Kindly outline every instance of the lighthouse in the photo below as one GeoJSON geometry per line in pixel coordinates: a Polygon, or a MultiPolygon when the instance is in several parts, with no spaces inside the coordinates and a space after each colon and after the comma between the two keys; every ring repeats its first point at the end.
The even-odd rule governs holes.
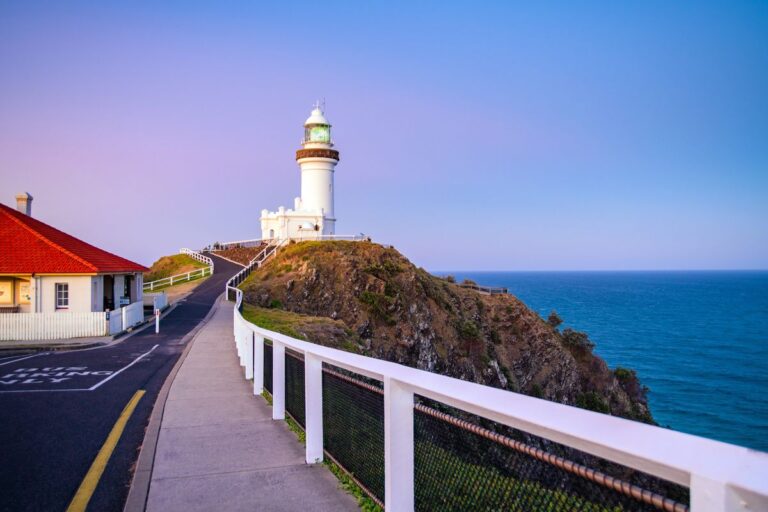
{"type": "Polygon", "coordinates": [[[325,235],[334,235],[336,219],[334,209],[334,178],[335,168],[339,161],[339,152],[335,149],[331,136],[331,126],[318,102],[314,107],[304,124],[304,136],[301,143],[301,148],[296,151],[296,160],[299,166],[301,175],[301,196],[294,199],[294,209],[286,209],[282,206],[275,212],[263,210],[261,216],[262,239],[295,239],[306,240],[317,239],[325,235]]]}

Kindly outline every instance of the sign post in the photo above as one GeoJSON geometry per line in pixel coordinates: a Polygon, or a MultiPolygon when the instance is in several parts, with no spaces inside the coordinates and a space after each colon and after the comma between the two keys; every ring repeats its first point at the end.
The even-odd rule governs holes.
{"type": "Polygon", "coordinates": [[[155,309],[155,334],[159,333],[160,323],[160,309],[158,308],[159,309],[155,309]]]}

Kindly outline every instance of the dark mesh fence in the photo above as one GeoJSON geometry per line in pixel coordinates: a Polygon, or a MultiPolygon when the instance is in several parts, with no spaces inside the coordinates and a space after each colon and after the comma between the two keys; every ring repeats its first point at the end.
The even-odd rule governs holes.
{"type": "Polygon", "coordinates": [[[303,428],[305,425],[305,392],[304,369],[304,362],[301,356],[289,350],[286,350],[285,365],[286,382],[285,397],[285,404],[286,410],[303,428]]]}
{"type": "Polygon", "coordinates": [[[264,388],[271,394],[273,390],[272,382],[273,382],[272,356],[273,352],[271,344],[264,342],[264,388]]]}
{"type": "Polygon", "coordinates": [[[680,512],[687,510],[688,494],[686,488],[521,431],[510,428],[419,397],[414,415],[415,441],[415,491],[416,509],[427,511],[491,510],[538,511],[649,511],[666,510],[680,512]]]}
{"type": "MultiPolygon", "coordinates": [[[[688,492],[685,488],[524,432],[513,429],[418,396],[414,413],[415,466],[415,509],[421,511],[571,511],[600,512],[665,510],[672,512],[687,512],[688,492]]],[[[384,499],[384,403],[381,383],[324,363],[323,368],[323,421],[325,450],[379,505],[384,499]]],[[[302,427],[305,420],[303,356],[286,350],[286,409],[302,427]]],[[[272,346],[265,344],[264,358],[265,389],[272,391],[272,346]]]]}
{"type": "Polygon", "coordinates": [[[323,382],[323,407],[324,447],[339,464],[343,467],[376,499],[383,502],[384,498],[384,405],[382,391],[372,384],[365,383],[362,376],[352,374],[324,363],[323,382]]]}

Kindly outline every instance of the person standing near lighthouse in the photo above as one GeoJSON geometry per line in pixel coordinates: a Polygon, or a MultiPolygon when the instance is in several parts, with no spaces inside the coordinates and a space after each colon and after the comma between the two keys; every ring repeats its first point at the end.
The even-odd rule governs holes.
{"type": "Polygon", "coordinates": [[[287,238],[306,240],[317,239],[323,236],[334,235],[336,219],[334,209],[334,179],[335,167],[339,161],[339,153],[335,148],[331,136],[331,126],[318,102],[304,124],[304,137],[301,144],[302,148],[296,151],[296,160],[300,168],[301,176],[301,196],[296,198],[293,211],[280,207],[277,212],[262,211],[261,219],[262,231],[262,239],[283,239],[287,238]]]}

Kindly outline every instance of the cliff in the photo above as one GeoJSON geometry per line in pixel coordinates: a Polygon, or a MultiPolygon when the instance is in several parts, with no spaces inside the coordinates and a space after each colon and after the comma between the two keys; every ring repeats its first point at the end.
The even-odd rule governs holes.
{"type": "Polygon", "coordinates": [[[254,272],[243,285],[247,316],[261,325],[320,343],[479,383],[641,421],[652,422],[643,387],[631,370],[619,369],[612,371],[602,359],[592,353],[592,344],[586,335],[569,329],[558,330],[558,318],[553,317],[547,322],[512,295],[483,295],[417,268],[393,248],[367,242],[303,242],[289,245],[263,267],[254,272]]]}

